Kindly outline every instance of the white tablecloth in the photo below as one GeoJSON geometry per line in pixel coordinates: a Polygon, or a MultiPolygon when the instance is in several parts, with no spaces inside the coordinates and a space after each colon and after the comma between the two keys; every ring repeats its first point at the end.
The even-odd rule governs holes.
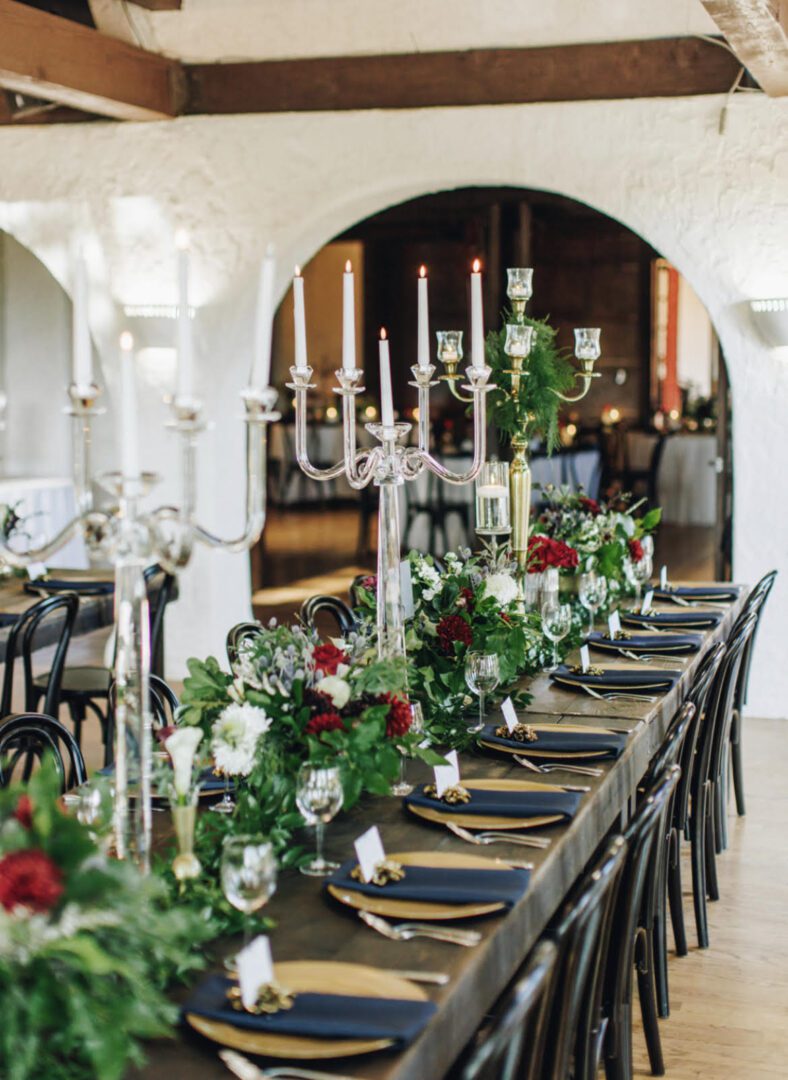
{"type": "MultiPolygon", "coordinates": [[[[23,546],[37,546],[53,537],[76,515],[75,495],[72,481],[64,478],[19,478],[0,480],[0,505],[15,505],[23,522],[20,527],[29,534],[30,540],[25,542],[23,546]]],[[[56,555],[47,561],[47,566],[57,568],[87,568],[89,564],[83,538],[79,535],[73,539],[56,555]]]]}
{"type": "MultiPolygon", "coordinates": [[[[670,524],[712,526],[716,523],[717,474],[716,469],[717,447],[716,435],[707,433],[681,433],[668,436],[662,455],[657,477],[658,500],[663,509],[663,522],[670,524]]],[[[647,469],[658,438],[656,434],[644,432],[628,432],[627,445],[630,467],[647,469]]]]}

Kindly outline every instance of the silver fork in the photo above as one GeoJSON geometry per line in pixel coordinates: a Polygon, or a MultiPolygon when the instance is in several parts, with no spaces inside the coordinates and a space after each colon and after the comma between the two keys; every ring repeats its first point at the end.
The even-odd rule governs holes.
{"type": "Polygon", "coordinates": [[[219,1057],[228,1069],[241,1080],[353,1080],[353,1078],[339,1074],[307,1069],[291,1065],[282,1065],[263,1069],[254,1064],[247,1058],[235,1051],[224,1049],[219,1052],[219,1057]]]}
{"type": "Polygon", "coordinates": [[[630,694],[618,692],[610,692],[600,693],[586,684],[577,683],[579,687],[591,696],[599,700],[606,701],[626,700],[633,701],[649,702],[654,703],[658,700],[656,696],[635,694],[630,694]]]}
{"type": "MultiPolygon", "coordinates": [[[[548,764],[539,765],[522,756],[516,754],[512,758],[520,765],[536,773],[546,775],[558,771],[563,771],[583,776],[596,777],[602,776],[604,770],[595,767],[578,765],[548,764]]],[[[565,787],[564,790],[575,790],[588,791],[590,788],[575,788],[565,787]]]]}
{"type": "Polygon", "coordinates": [[[637,654],[625,649],[619,649],[619,654],[634,661],[642,661],[646,663],[655,662],[663,664],[685,664],[687,660],[676,657],[675,659],[657,654],[647,654],[649,653],[637,654]]]}
{"type": "Polygon", "coordinates": [[[368,926],[383,936],[396,941],[408,941],[414,938],[421,937],[465,947],[472,947],[480,942],[482,937],[480,932],[413,922],[406,922],[394,925],[381,917],[365,911],[359,911],[359,918],[368,926]]]}
{"type": "Polygon", "coordinates": [[[543,850],[550,846],[553,841],[549,838],[522,834],[513,832],[490,830],[474,833],[448,821],[445,826],[459,838],[476,845],[484,846],[499,842],[506,842],[516,845],[536,848],[543,850]]]}

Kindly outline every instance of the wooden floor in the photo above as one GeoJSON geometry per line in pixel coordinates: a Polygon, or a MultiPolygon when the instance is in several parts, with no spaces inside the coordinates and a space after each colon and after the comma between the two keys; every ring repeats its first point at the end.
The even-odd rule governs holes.
{"type": "MultiPolygon", "coordinates": [[[[688,956],[680,959],[671,953],[669,971],[672,1015],[660,1023],[668,1077],[677,1080],[784,1080],[788,1075],[788,818],[788,721],[745,719],[745,747],[747,815],[743,818],[730,817],[730,847],[718,860],[721,900],[709,905],[710,949],[699,951],[690,932],[694,931],[688,865],[684,866],[685,914],[691,948],[688,956]]],[[[651,1076],[640,1030],[635,1033],[636,1076],[651,1076]]]]}

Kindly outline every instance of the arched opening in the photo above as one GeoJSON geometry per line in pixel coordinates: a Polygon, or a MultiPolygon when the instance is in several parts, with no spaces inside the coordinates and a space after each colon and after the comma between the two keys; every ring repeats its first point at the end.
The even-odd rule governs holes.
{"type": "MultiPolygon", "coordinates": [[[[481,256],[485,269],[485,326],[498,328],[506,297],[506,267],[534,266],[534,294],[528,312],[551,321],[560,347],[571,348],[573,326],[602,326],[603,355],[598,367],[603,376],[583,401],[564,410],[562,447],[598,446],[602,459],[602,485],[630,487],[665,506],[661,557],[677,576],[722,577],[730,570],[729,531],[732,496],[729,395],[725,366],[710,318],[688,281],[652,246],[626,225],[579,201],[546,191],[509,187],[469,187],[410,199],[356,223],[316,253],[304,270],[310,362],[315,371],[311,421],[314,455],[323,464],[336,459],[341,447],[340,419],[332,389],[341,351],[341,272],[346,259],[352,259],[356,277],[358,355],[364,357],[366,396],[363,406],[374,416],[379,394],[376,343],[380,327],[385,324],[391,340],[395,410],[411,419],[416,394],[408,384],[416,346],[416,276],[420,263],[430,267],[430,331],[468,326],[467,270],[473,257],[481,256]]],[[[291,610],[300,593],[296,581],[326,574],[325,582],[304,584],[303,595],[341,582],[341,573],[371,565],[366,529],[369,507],[340,483],[316,486],[300,475],[291,450],[292,416],[286,416],[280,445],[271,451],[273,506],[266,533],[266,559],[252,562],[267,572],[254,574],[256,608],[262,615],[281,604],[291,610]],[[309,515],[320,515],[319,528],[309,529],[309,515]]],[[[433,395],[433,438],[444,451],[461,453],[467,434],[466,410],[442,386],[433,395]]],[[[282,387],[293,355],[292,293],[286,295],[278,315],[274,351],[274,378],[282,387]]],[[[472,539],[472,514],[466,514],[462,529],[443,530],[455,540],[472,539]]],[[[403,541],[420,546],[413,535],[403,541]]]]}

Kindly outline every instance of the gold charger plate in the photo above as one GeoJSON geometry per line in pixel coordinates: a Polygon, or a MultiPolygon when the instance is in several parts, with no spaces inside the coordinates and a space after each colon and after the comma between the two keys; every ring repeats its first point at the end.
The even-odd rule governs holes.
{"type": "MultiPolygon", "coordinates": [[[[562,815],[545,815],[517,818],[513,817],[463,814],[407,804],[408,810],[415,815],[440,824],[458,824],[467,829],[500,829],[519,830],[538,827],[562,821],[562,815]]],[[[462,779],[461,784],[470,791],[477,790],[508,790],[515,791],[534,790],[563,792],[563,787],[534,782],[505,779],[462,779]]]]}
{"type": "MultiPolygon", "coordinates": [[[[327,890],[335,899],[349,907],[378,915],[419,920],[445,920],[474,917],[502,910],[506,907],[502,902],[451,904],[389,899],[382,893],[380,897],[370,896],[334,885],[328,885],[327,890]]],[[[424,866],[432,868],[497,870],[506,871],[512,869],[483,856],[432,851],[387,853],[387,857],[407,866],[424,866]]]]}
{"type": "MultiPolygon", "coordinates": [[[[516,747],[496,744],[480,739],[478,745],[505,753],[518,754],[527,757],[541,757],[553,759],[593,759],[607,756],[608,751],[550,751],[536,749],[533,743],[523,743],[516,747]]],[[[606,728],[563,724],[539,724],[530,726],[537,732],[542,731],[562,731],[605,734],[614,734],[611,730],[606,728]]]]}
{"type": "Polygon", "coordinates": [[[624,685],[600,683],[586,684],[564,678],[560,676],[553,676],[552,682],[560,686],[575,689],[581,688],[585,685],[594,690],[616,692],[624,694],[636,693],[640,691],[653,689],[663,693],[671,689],[671,684],[665,685],[666,680],[653,683],[641,683],[624,685]]]}
{"type": "MultiPolygon", "coordinates": [[[[428,997],[421,988],[401,978],[365,965],[337,962],[309,961],[275,963],[274,970],[277,981],[293,991],[425,1001],[428,997]]],[[[305,1060],[348,1057],[386,1049],[393,1044],[393,1039],[328,1039],[276,1034],[242,1029],[230,1024],[187,1013],[184,1018],[199,1033],[221,1045],[252,1054],[305,1060]]]]}

